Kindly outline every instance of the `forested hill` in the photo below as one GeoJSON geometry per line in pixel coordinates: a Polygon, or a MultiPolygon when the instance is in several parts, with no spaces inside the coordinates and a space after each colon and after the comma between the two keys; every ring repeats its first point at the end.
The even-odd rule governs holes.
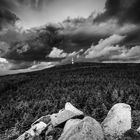
{"type": "Polygon", "coordinates": [[[51,114],[56,112],[63,108],[66,102],[70,102],[86,114],[94,118],[100,122],[102,122],[110,108],[116,103],[121,102],[129,104],[132,108],[133,128],[137,128],[140,124],[140,72],[140,64],[110,64],[88,63],[77,63],[73,65],[66,65],[58,66],[40,71],[15,75],[3,76],[0,77],[0,134],[6,133],[7,135],[14,134],[14,135],[10,137],[16,137],[30,127],[31,123],[40,117],[47,114],[51,114]]]}

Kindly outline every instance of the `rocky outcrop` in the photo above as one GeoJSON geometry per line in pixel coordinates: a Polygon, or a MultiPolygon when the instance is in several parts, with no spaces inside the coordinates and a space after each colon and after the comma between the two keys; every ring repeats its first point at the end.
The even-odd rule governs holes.
{"type": "Polygon", "coordinates": [[[72,104],[68,103],[66,103],[65,106],[65,108],[61,110],[57,113],[51,115],[47,115],[40,118],[31,125],[31,128],[18,138],[17,140],[28,140],[28,139],[30,140],[37,139],[42,132],[45,131],[46,131],[45,133],[46,137],[53,129],[53,128],[57,127],[61,127],[61,124],[63,127],[62,123],[63,124],[67,121],[73,118],[83,118],[84,116],[83,112],[74,107],[72,104]]]}
{"type": "Polygon", "coordinates": [[[118,140],[127,130],[131,129],[131,107],[129,105],[122,103],[118,103],[120,104],[117,104],[112,107],[104,121],[102,123],[103,130],[107,140],[118,140]]]}
{"type": "Polygon", "coordinates": [[[67,123],[64,129],[64,131],[59,139],[60,140],[103,140],[104,138],[102,129],[99,123],[94,119],[90,117],[86,117],[82,120],[71,120],[68,122],[67,123]]]}
{"type": "MultiPolygon", "coordinates": [[[[131,108],[129,105],[121,103],[117,104],[112,107],[104,121],[101,124],[94,119],[88,116],[84,116],[83,112],[79,110],[71,104],[70,103],[66,103],[64,109],[61,110],[57,113],[51,115],[47,115],[40,118],[31,125],[31,128],[18,138],[17,140],[42,140],[42,135],[44,136],[43,139],[48,140],[54,140],[53,135],[52,135],[55,130],[55,129],[59,128],[63,129],[63,131],[59,138],[59,140],[104,140],[104,136],[106,140],[117,140],[122,137],[125,132],[130,129],[131,129],[131,108]]],[[[140,129],[136,130],[139,131],[139,130],[140,129]]]]}

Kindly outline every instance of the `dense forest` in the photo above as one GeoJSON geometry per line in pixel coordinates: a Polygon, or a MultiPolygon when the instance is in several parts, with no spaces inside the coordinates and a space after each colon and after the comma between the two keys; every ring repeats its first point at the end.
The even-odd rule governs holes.
{"type": "Polygon", "coordinates": [[[109,64],[87,63],[78,63],[73,65],[68,65],[58,66],[48,69],[36,72],[27,73],[14,75],[1,76],[0,79],[0,139],[4,139],[6,137],[10,139],[14,139],[20,134],[29,129],[31,124],[32,123],[41,116],[54,113],[58,111],[63,108],[66,102],[70,102],[79,109],[83,111],[87,115],[91,116],[97,120],[97,121],[102,122],[106,116],[111,107],[115,104],[121,102],[131,105],[132,109],[132,128],[134,129],[140,126],[140,64],[109,64]]]}

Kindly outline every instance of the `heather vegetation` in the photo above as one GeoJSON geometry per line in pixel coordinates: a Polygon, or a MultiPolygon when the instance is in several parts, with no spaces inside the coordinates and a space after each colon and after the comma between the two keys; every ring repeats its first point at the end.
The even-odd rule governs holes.
{"type": "MultiPolygon", "coordinates": [[[[0,77],[0,136],[4,138],[4,134],[11,139],[15,139],[18,135],[29,129],[31,124],[40,117],[44,115],[51,114],[57,112],[62,108],[63,108],[66,102],[70,102],[86,114],[96,119],[97,121],[102,122],[106,116],[111,107],[115,104],[120,102],[129,104],[132,108],[132,128],[135,129],[140,126],[140,79],[139,64],[103,64],[83,63],[79,63],[79,64],[59,66],[52,68],[36,72],[21,74],[5,76],[0,77]]],[[[61,130],[56,130],[56,140],[61,130]]]]}

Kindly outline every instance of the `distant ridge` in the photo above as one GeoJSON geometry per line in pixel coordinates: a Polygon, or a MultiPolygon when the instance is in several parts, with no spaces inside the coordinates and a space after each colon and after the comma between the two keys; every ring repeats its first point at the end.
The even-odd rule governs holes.
{"type": "Polygon", "coordinates": [[[61,64],[55,65],[51,67],[45,68],[40,69],[31,71],[21,70],[9,71],[9,73],[5,73],[5,72],[0,73],[0,76],[13,75],[17,74],[32,73],[37,73],[43,71],[52,71],[54,70],[55,71],[64,69],[62,70],[71,70],[82,69],[95,68],[99,67],[98,68],[100,67],[101,68],[105,67],[103,68],[112,68],[112,67],[116,68],[120,68],[135,67],[133,66],[139,67],[140,65],[139,63],[106,63],[90,62],[76,62],[73,64],[61,64]]]}

